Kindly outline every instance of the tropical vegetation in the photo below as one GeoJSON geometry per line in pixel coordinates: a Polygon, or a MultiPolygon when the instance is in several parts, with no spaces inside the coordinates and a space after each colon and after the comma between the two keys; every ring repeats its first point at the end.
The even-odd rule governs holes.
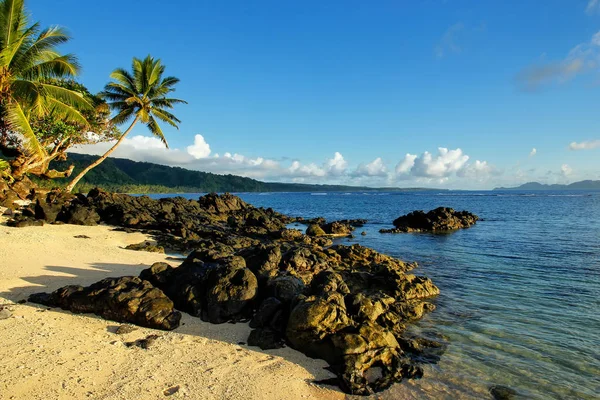
{"type": "Polygon", "coordinates": [[[39,23],[29,24],[23,0],[0,0],[0,150],[10,168],[10,175],[15,178],[21,178],[24,174],[47,175],[49,162],[62,155],[69,144],[69,137],[52,138],[39,136],[39,128],[36,135],[36,124],[46,118],[73,124],[87,128],[89,123],[84,113],[94,111],[94,105],[81,91],[61,82],[74,78],[78,73],[80,68],[75,55],[58,53],[57,47],[70,39],[62,28],[56,27],[41,29],[39,23]]]}
{"type": "Polygon", "coordinates": [[[120,68],[113,71],[110,76],[114,80],[107,84],[101,96],[108,101],[111,108],[117,114],[112,118],[113,123],[119,125],[131,121],[129,126],[110,149],[103,155],[80,172],[66,187],[66,191],[71,191],[83,176],[101,163],[111,154],[115,151],[138,122],[145,124],[151,133],[158,138],[168,147],[167,141],[158,121],[162,121],[173,127],[178,128],[179,119],[169,111],[177,104],[186,103],[182,100],[170,97],[171,93],[175,91],[174,87],[180,80],[174,77],[162,77],[166,69],[159,59],[155,59],[149,55],[143,60],[134,57],[132,64],[132,72],[120,68]]]}

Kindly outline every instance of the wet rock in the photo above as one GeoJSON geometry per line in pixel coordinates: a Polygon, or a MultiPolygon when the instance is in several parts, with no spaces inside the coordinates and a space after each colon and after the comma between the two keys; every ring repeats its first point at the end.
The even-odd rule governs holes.
{"type": "Polygon", "coordinates": [[[517,395],[517,393],[515,390],[505,386],[499,385],[495,385],[491,387],[490,388],[490,393],[494,399],[495,400],[510,400],[514,399],[517,395]]]}
{"type": "Polygon", "coordinates": [[[467,211],[456,211],[452,208],[440,207],[426,213],[422,211],[415,211],[400,217],[393,221],[395,228],[381,230],[382,233],[424,232],[444,232],[467,228],[475,224],[479,219],[479,217],[467,211]]]}
{"type": "Polygon", "coordinates": [[[336,221],[331,223],[326,224],[321,227],[323,231],[327,234],[335,236],[346,236],[350,235],[355,228],[352,226],[342,222],[336,221]]]}
{"type": "Polygon", "coordinates": [[[327,234],[326,233],[320,226],[316,224],[311,224],[313,225],[309,225],[306,231],[306,235],[308,236],[315,237],[324,236],[327,234]]]}
{"type": "Polygon", "coordinates": [[[44,293],[35,294],[29,297],[29,301],[53,307],[57,307],[77,313],[93,313],[107,319],[119,322],[127,322],[146,327],[167,330],[178,328],[182,313],[174,310],[172,301],[164,295],[162,291],[154,287],[148,282],[135,277],[123,277],[121,278],[107,278],[87,287],[77,286],[67,286],[55,291],[50,294],[44,293]]]}

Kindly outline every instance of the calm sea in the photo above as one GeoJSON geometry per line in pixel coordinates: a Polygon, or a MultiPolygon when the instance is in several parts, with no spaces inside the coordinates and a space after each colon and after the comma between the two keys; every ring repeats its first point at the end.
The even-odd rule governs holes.
{"type": "MultiPolygon", "coordinates": [[[[402,383],[385,394],[383,398],[490,398],[489,386],[502,385],[515,389],[521,398],[544,399],[598,399],[600,395],[600,192],[545,192],[535,193],[513,192],[417,192],[413,193],[295,193],[238,194],[246,201],[256,206],[269,207],[287,215],[309,217],[323,216],[329,220],[362,218],[370,220],[364,229],[358,228],[355,240],[342,239],[342,243],[358,243],[408,261],[417,261],[420,266],[414,273],[430,276],[442,291],[435,301],[437,309],[412,328],[415,332],[442,337],[450,344],[438,364],[425,366],[425,376],[421,380],[402,383]],[[450,234],[379,234],[379,229],[391,226],[391,222],[399,216],[417,209],[427,210],[443,206],[472,211],[483,218],[475,227],[450,234]],[[358,234],[363,230],[367,232],[366,237],[358,234]]],[[[184,195],[195,199],[199,195],[184,195]]]]}

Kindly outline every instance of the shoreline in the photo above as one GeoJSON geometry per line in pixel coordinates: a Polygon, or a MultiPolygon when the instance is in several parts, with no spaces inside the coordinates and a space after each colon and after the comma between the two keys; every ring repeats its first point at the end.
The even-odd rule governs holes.
{"type": "Polygon", "coordinates": [[[287,398],[342,399],[346,396],[340,391],[314,385],[309,381],[330,378],[335,376],[322,368],[327,366],[326,361],[309,358],[290,348],[264,351],[236,343],[246,341],[250,329],[247,324],[210,324],[183,313],[182,326],[171,332],[159,331],[140,327],[132,333],[120,335],[113,333],[120,324],[87,314],[77,314],[32,304],[14,304],[33,293],[53,290],[69,284],[89,284],[110,276],[136,275],[156,261],[171,262],[166,255],[128,250],[122,247],[150,239],[146,234],[116,232],[109,226],[46,225],[42,227],[10,228],[5,225],[7,218],[0,216],[0,265],[6,266],[0,270],[0,305],[8,305],[13,315],[0,323],[0,336],[5,337],[0,356],[5,361],[0,368],[0,399],[92,398],[101,399],[142,398],[163,398],[169,393],[174,398],[245,398],[278,399],[284,392],[287,398]],[[142,338],[156,333],[159,337],[150,349],[128,348],[122,343],[142,338]],[[77,239],[76,235],[86,235],[91,239],[77,239]]]}

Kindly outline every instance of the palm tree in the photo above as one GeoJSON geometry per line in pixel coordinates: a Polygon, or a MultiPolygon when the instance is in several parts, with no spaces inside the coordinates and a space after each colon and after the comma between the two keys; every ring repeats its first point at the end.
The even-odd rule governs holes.
{"type": "Polygon", "coordinates": [[[60,55],[55,47],[68,41],[69,37],[63,29],[54,26],[42,31],[38,23],[29,26],[26,10],[24,8],[24,0],[0,0],[0,105],[1,141],[0,151],[9,150],[4,147],[10,137],[13,143],[16,136],[19,144],[18,157],[11,162],[13,176],[20,176],[49,162],[47,151],[37,139],[30,124],[30,118],[40,118],[51,114],[58,118],[87,125],[87,121],[80,111],[92,107],[84,98],[82,94],[52,83],[53,78],[61,79],[74,77],[80,70],[76,59],[72,54],[60,55]]]}
{"type": "Polygon", "coordinates": [[[101,95],[108,102],[112,110],[117,113],[111,120],[116,126],[133,120],[127,129],[106,153],[79,173],[67,186],[65,190],[70,192],[83,176],[92,169],[104,161],[122,142],[138,122],[145,124],[152,134],[160,139],[168,149],[168,144],[162,130],[158,124],[157,119],[166,123],[178,129],[178,125],[181,121],[167,110],[173,109],[174,105],[179,103],[188,104],[183,100],[167,97],[171,93],[175,91],[174,86],[179,82],[179,78],[171,77],[162,78],[165,69],[160,60],[149,55],[143,60],[134,57],[132,65],[132,73],[120,68],[113,71],[110,76],[113,81],[107,84],[101,95]]]}

